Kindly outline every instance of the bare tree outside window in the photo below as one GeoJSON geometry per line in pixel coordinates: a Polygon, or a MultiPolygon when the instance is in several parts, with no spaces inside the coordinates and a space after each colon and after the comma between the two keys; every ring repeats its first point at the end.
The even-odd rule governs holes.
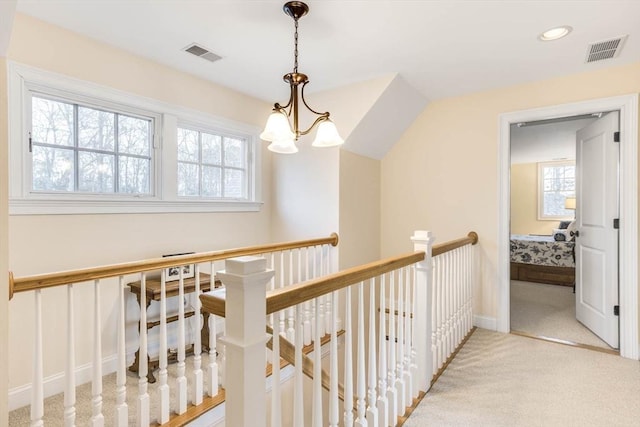
{"type": "Polygon", "coordinates": [[[227,136],[178,127],[178,195],[185,197],[194,197],[228,199],[247,199],[248,162],[247,141],[241,138],[227,136]]]}
{"type": "Polygon", "coordinates": [[[113,193],[150,194],[151,152],[151,132],[153,121],[149,118],[139,118],[68,102],[36,96],[32,96],[32,190],[43,191],[95,193],[113,193]]]}

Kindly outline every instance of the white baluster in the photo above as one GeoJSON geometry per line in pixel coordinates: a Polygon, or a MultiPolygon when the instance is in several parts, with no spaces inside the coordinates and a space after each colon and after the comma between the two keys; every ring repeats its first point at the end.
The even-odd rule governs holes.
{"type": "Polygon", "coordinates": [[[345,306],[345,342],[344,393],[344,427],[353,427],[353,364],[352,349],[353,345],[352,334],[352,323],[351,312],[352,308],[351,303],[351,287],[347,287],[345,291],[346,295],[345,306]]]}
{"type": "MultiPolygon", "coordinates": [[[[410,337],[411,341],[410,366],[412,381],[412,396],[415,400],[419,397],[420,389],[419,384],[416,345],[417,344],[416,329],[417,308],[416,271],[415,264],[411,268],[411,298],[412,316],[410,319],[411,330],[410,337]]],[[[427,350],[433,355],[433,349],[436,348],[432,345],[428,345],[427,350]]],[[[432,366],[428,366],[429,381],[431,378],[432,366]]],[[[432,336],[427,338],[429,342],[433,343],[433,333],[432,336]]],[[[432,322],[432,318],[429,314],[427,318],[427,322],[432,322]]]]}
{"type": "MultiPolygon", "coordinates": [[[[194,272],[195,276],[195,285],[194,320],[193,324],[194,334],[194,353],[193,362],[192,385],[192,401],[194,405],[202,404],[204,391],[204,375],[202,369],[202,343],[201,332],[202,328],[201,317],[202,314],[200,296],[201,291],[200,274],[200,265],[196,263],[194,272]]],[[[211,275],[210,280],[210,289],[214,290],[215,284],[215,279],[211,275]]]]}
{"type": "Polygon", "coordinates": [[[313,427],[322,427],[323,420],[322,407],[322,369],[321,346],[321,338],[320,329],[318,325],[321,321],[321,316],[319,311],[316,311],[314,320],[316,324],[314,340],[313,386],[312,422],[313,427]]]}
{"type": "Polygon", "coordinates": [[[377,397],[376,389],[377,381],[375,342],[376,337],[375,330],[375,279],[371,278],[369,284],[369,322],[368,345],[368,391],[367,395],[368,405],[366,415],[367,423],[372,427],[378,427],[378,420],[377,397]]]}
{"type": "Polygon", "coordinates": [[[64,417],[65,426],[70,427],[75,426],[76,412],[75,403],[76,405],[75,358],[75,335],[74,331],[75,327],[74,304],[74,284],[67,285],[67,355],[65,377],[64,408],[65,406],[64,417]]]}
{"type": "MultiPolygon", "coordinates": [[[[303,335],[303,341],[305,346],[310,345],[312,341],[314,328],[311,321],[313,315],[312,304],[311,300],[304,303],[304,312],[303,335]]],[[[302,277],[302,266],[303,260],[301,248],[298,252],[298,281],[300,282],[305,281],[310,279],[309,272],[309,248],[305,248],[305,252],[304,273],[305,271],[304,280],[302,277]]]]}
{"type": "Polygon", "coordinates": [[[36,427],[43,426],[44,406],[43,377],[43,356],[42,333],[42,316],[41,289],[35,290],[35,323],[33,369],[31,409],[31,426],[36,427]]]}
{"type": "MultiPolygon", "coordinates": [[[[338,381],[338,357],[337,334],[337,314],[334,310],[331,320],[333,325],[331,329],[330,354],[330,382],[329,427],[337,427],[339,424],[339,404],[338,381]]],[[[332,302],[335,307],[337,304],[337,292],[333,292],[331,295],[332,302]]]]}
{"type": "MultiPolygon", "coordinates": [[[[319,321],[317,326],[320,330],[319,333],[321,337],[325,335],[326,332],[325,327],[325,297],[323,296],[318,297],[320,298],[316,298],[316,306],[319,311],[319,321]]],[[[312,247],[313,263],[313,278],[317,278],[321,273],[321,268],[319,264],[318,254],[316,246],[312,247]]]]}
{"type": "MultiPolygon", "coordinates": [[[[379,359],[378,392],[377,407],[380,426],[387,426],[389,418],[389,405],[387,397],[387,343],[385,313],[386,309],[386,285],[385,287],[386,275],[380,276],[380,289],[379,316],[378,355],[379,359]]],[[[374,342],[370,341],[371,345],[374,342]]]]}
{"type": "Polygon", "coordinates": [[[158,396],[158,420],[159,424],[163,424],[169,421],[170,403],[169,397],[170,390],[167,382],[168,378],[167,367],[167,349],[168,351],[166,317],[167,313],[166,304],[166,285],[164,272],[162,272],[161,279],[160,314],[159,341],[159,370],[158,377],[159,385],[157,390],[158,396]]]}
{"type": "Polygon", "coordinates": [[[138,385],[139,391],[138,395],[137,414],[137,426],[148,426],[150,423],[150,400],[148,392],[148,381],[147,377],[148,373],[147,325],[146,306],[146,273],[141,273],[140,304],[139,345],[138,373],[139,377],[138,385]]]}
{"type": "Polygon", "coordinates": [[[455,344],[455,335],[454,320],[455,310],[454,291],[455,287],[454,278],[454,273],[453,254],[448,251],[447,256],[448,275],[447,273],[448,281],[447,289],[448,291],[448,305],[449,309],[447,325],[448,323],[448,344],[446,358],[448,358],[452,354],[455,344]]]}
{"type": "Polygon", "coordinates": [[[281,402],[280,371],[280,326],[279,322],[273,322],[272,345],[272,380],[271,403],[272,404],[271,411],[271,427],[281,427],[282,423],[282,406],[281,402]]]}
{"type": "Polygon", "coordinates": [[[355,425],[359,427],[368,427],[366,416],[366,387],[365,364],[365,351],[364,332],[365,328],[364,321],[364,283],[361,281],[358,285],[357,341],[357,352],[356,397],[357,401],[356,410],[357,408],[355,425]]]}
{"type": "Polygon", "coordinates": [[[179,266],[179,277],[178,312],[178,353],[176,379],[176,392],[177,396],[175,412],[179,414],[185,413],[187,406],[187,380],[185,375],[186,371],[185,354],[185,349],[186,341],[185,337],[184,300],[184,270],[183,266],[179,266]]]}
{"type": "MultiPolygon", "coordinates": [[[[280,252],[280,271],[279,269],[280,277],[280,288],[285,288],[285,274],[286,276],[285,267],[285,263],[284,261],[285,257],[284,252],[280,252]]],[[[285,314],[285,310],[282,310],[277,313],[279,319],[280,327],[281,334],[286,338],[285,314]]]]}
{"type": "Polygon", "coordinates": [[[389,276],[390,280],[389,307],[389,313],[388,317],[389,321],[388,331],[389,335],[388,340],[389,353],[388,366],[388,382],[387,397],[389,405],[389,412],[388,426],[395,426],[397,422],[397,418],[399,414],[398,401],[398,395],[396,387],[396,351],[395,300],[395,271],[392,271],[389,276]]]}
{"type": "Polygon", "coordinates": [[[410,323],[412,312],[412,308],[410,299],[411,283],[411,266],[405,268],[405,282],[404,287],[405,291],[404,300],[404,311],[405,313],[403,318],[404,326],[404,339],[403,366],[403,379],[405,386],[405,402],[407,407],[412,406],[412,379],[410,370],[411,348],[411,327],[410,323]]]}
{"type": "MultiPolygon", "coordinates": [[[[328,297],[325,300],[325,329],[326,333],[330,334],[333,332],[334,324],[332,320],[333,318],[333,305],[332,298],[328,297]]],[[[322,270],[321,274],[325,276],[330,274],[329,262],[328,257],[328,245],[322,245],[321,248],[321,262],[322,270]]]]}
{"type": "MultiPolygon", "coordinates": [[[[294,380],[294,407],[293,426],[304,426],[304,404],[303,381],[302,358],[303,336],[303,328],[301,324],[299,327],[295,329],[295,348],[294,359],[295,363],[294,380]]],[[[304,309],[303,305],[300,304],[295,307],[296,313],[302,313],[304,309]]]]}
{"type": "Polygon", "coordinates": [[[446,304],[444,289],[444,270],[443,255],[435,258],[436,264],[436,273],[437,297],[434,301],[432,307],[436,307],[438,311],[437,326],[437,363],[434,372],[435,374],[443,364],[444,344],[444,328],[446,304]]]}
{"type": "MultiPolygon", "coordinates": [[[[295,340],[295,323],[296,313],[293,307],[290,307],[288,310],[287,330],[286,335],[288,340],[292,342],[295,340]]],[[[293,254],[293,250],[289,250],[289,286],[294,285],[294,269],[293,254]]]]}
{"type": "MultiPolygon", "coordinates": [[[[209,359],[207,376],[208,396],[212,397],[217,395],[219,390],[219,370],[217,360],[217,334],[216,315],[210,314],[208,319],[209,323],[209,359]]],[[[214,262],[211,262],[211,288],[215,288],[215,266],[214,262]]]]}
{"type": "Polygon", "coordinates": [[[453,348],[454,351],[461,340],[461,327],[460,323],[461,317],[461,302],[460,293],[461,289],[460,258],[460,248],[456,248],[453,252],[454,284],[453,290],[454,292],[454,301],[455,311],[454,324],[455,338],[453,348]]]}
{"type": "Polygon", "coordinates": [[[398,292],[397,296],[398,308],[398,313],[396,317],[398,326],[396,348],[396,363],[395,367],[396,371],[396,379],[395,386],[397,391],[398,405],[398,415],[402,416],[405,412],[407,404],[406,405],[405,387],[403,374],[404,352],[404,314],[405,316],[403,299],[404,295],[403,291],[404,287],[404,269],[400,269],[398,272],[398,292]]]}
{"type": "Polygon", "coordinates": [[[473,283],[474,265],[473,250],[473,246],[469,245],[467,247],[467,252],[468,256],[467,261],[467,320],[466,332],[468,333],[472,329],[473,325],[472,303],[473,283]]]}
{"type": "MultiPolygon", "coordinates": [[[[275,252],[274,254],[273,252],[269,254],[268,264],[268,268],[275,271],[275,252]]],[[[276,277],[277,273],[276,273],[269,283],[269,288],[271,291],[275,290],[276,282],[276,277]]],[[[269,314],[269,325],[273,328],[275,317],[274,313],[269,314]]]]}
{"type": "Polygon", "coordinates": [[[116,384],[116,401],[115,426],[128,426],[128,407],[126,401],[126,358],[125,335],[125,310],[124,277],[120,275],[118,287],[118,303],[119,307],[118,312],[117,352],[118,352],[116,384]]]}
{"type": "Polygon", "coordinates": [[[92,401],[92,410],[91,425],[94,427],[102,427],[104,424],[104,417],[102,413],[102,356],[101,335],[102,331],[101,324],[100,295],[99,280],[94,280],[94,305],[93,356],[92,401]]]}

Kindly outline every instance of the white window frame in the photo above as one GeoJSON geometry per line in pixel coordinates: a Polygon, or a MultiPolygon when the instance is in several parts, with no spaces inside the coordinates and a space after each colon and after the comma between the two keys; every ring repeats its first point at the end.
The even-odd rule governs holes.
{"type": "Polygon", "coordinates": [[[537,184],[538,206],[537,219],[540,221],[547,221],[570,220],[574,219],[574,215],[569,215],[565,216],[561,215],[546,215],[544,212],[544,178],[543,169],[546,167],[561,167],[572,166],[575,168],[576,164],[575,160],[568,161],[564,160],[562,161],[538,162],[537,179],[537,184]]]}
{"type": "MultiPolygon", "coordinates": [[[[252,183],[255,181],[254,176],[254,172],[251,167],[252,159],[255,158],[255,144],[251,144],[251,136],[235,132],[229,129],[225,129],[221,127],[214,127],[197,121],[197,118],[192,116],[190,119],[178,119],[177,128],[187,129],[201,133],[207,133],[225,137],[235,138],[244,140],[246,145],[246,189],[246,197],[239,199],[224,197],[218,197],[218,198],[202,196],[177,196],[181,199],[188,200],[192,199],[199,200],[252,200],[254,189],[252,183]]],[[[230,168],[229,166],[220,165],[221,169],[230,168]]],[[[202,167],[202,159],[200,159],[199,166],[202,167]]],[[[177,160],[175,167],[181,161],[177,160]]],[[[185,163],[196,163],[190,162],[182,162],[185,163]]],[[[177,176],[176,178],[176,186],[177,184],[177,176]]]]}
{"type": "Polygon", "coordinates": [[[256,127],[213,116],[208,114],[47,71],[9,61],[8,66],[9,146],[9,215],[72,214],[202,212],[234,212],[259,211],[261,207],[261,161],[257,135],[260,131],[256,127]],[[90,193],[68,192],[43,193],[31,191],[31,157],[29,151],[28,132],[31,126],[31,91],[66,99],[73,102],[126,112],[137,111],[140,115],[154,118],[154,123],[150,195],[134,195],[122,193],[90,193]],[[177,125],[179,120],[245,138],[248,144],[247,151],[251,153],[248,167],[249,171],[248,196],[247,200],[187,198],[177,196],[177,125]]]}

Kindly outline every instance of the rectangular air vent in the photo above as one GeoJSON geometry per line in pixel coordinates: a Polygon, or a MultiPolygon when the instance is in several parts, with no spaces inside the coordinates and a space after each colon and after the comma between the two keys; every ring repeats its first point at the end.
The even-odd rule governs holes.
{"type": "Polygon", "coordinates": [[[592,43],[588,46],[586,59],[585,62],[588,63],[604,60],[617,57],[620,53],[625,41],[628,36],[625,35],[614,38],[592,43]]]}
{"type": "Polygon", "coordinates": [[[221,57],[207,49],[202,46],[195,43],[192,44],[184,48],[183,50],[189,53],[212,62],[214,62],[221,59],[221,57]]]}

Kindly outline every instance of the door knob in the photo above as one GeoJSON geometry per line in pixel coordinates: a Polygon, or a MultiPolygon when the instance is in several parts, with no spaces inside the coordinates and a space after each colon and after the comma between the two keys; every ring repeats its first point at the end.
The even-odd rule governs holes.
{"type": "Polygon", "coordinates": [[[575,233],[575,237],[579,237],[580,235],[580,234],[579,230],[576,230],[575,233]]]}

